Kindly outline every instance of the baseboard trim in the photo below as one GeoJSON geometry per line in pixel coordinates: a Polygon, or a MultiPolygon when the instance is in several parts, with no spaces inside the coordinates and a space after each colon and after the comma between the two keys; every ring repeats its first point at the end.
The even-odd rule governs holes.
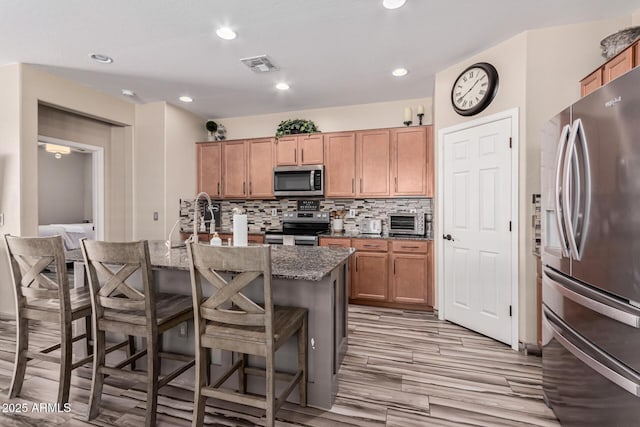
{"type": "Polygon", "coordinates": [[[542,354],[542,350],[540,346],[536,343],[527,343],[519,342],[519,352],[521,352],[525,354],[526,355],[541,356],[542,354]]]}

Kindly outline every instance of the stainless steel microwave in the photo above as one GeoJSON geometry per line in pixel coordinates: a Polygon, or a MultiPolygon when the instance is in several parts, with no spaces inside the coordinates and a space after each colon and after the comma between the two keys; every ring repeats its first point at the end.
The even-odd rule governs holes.
{"type": "Polygon", "coordinates": [[[278,197],[293,196],[320,196],[324,195],[324,165],[307,165],[305,166],[283,166],[274,168],[274,196],[278,197]]]}
{"type": "Polygon", "coordinates": [[[389,216],[389,235],[404,235],[425,236],[425,213],[391,213],[389,216]]]}

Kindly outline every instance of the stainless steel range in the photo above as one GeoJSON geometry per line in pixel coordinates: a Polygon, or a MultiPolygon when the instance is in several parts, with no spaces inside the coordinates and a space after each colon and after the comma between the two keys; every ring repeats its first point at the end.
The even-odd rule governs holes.
{"type": "Polygon", "coordinates": [[[265,242],[268,244],[280,244],[303,245],[314,246],[318,245],[318,235],[329,231],[330,217],[329,212],[317,211],[294,211],[290,212],[284,212],[282,220],[282,229],[276,230],[268,230],[265,235],[265,242]]]}

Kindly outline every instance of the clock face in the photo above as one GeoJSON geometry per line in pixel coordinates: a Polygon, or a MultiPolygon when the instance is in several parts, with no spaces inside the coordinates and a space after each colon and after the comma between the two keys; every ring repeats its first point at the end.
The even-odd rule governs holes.
{"type": "Polygon", "coordinates": [[[486,63],[479,63],[473,65],[462,72],[456,81],[452,89],[451,99],[454,110],[460,114],[467,116],[476,114],[485,109],[493,99],[497,91],[498,75],[494,67],[486,63]]]}

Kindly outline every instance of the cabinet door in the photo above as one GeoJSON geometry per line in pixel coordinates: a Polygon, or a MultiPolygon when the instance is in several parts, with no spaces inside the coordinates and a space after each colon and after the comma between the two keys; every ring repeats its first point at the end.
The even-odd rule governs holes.
{"type": "Polygon", "coordinates": [[[351,240],[348,238],[342,238],[324,237],[320,237],[319,242],[319,246],[324,246],[332,248],[347,248],[351,247],[351,240]]]}
{"type": "Polygon", "coordinates": [[[304,135],[298,137],[299,164],[304,165],[319,165],[324,164],[324,144],[323,135],[317,134],[312,135],[304,135]]]}
{"type": "Polygon", "coordinates": [[[212,197],[221,197],[221,188],[220,184],[221,176],[221,143],[202,143],[197,145],[197,193],[202,192],[208,193],[212,197]]]}
{"type": "Polygon", "coordinates": [[[224,141],[222,149],[223,159],[223,196],[226,198],[245,198],[247,193],[246,184],[246,168],[245,141],[224,141]]]}
{"type": "Polygon", "coordinates": [[[353,276],[353,288],[352,297],[358,299],[365,299],[381,301],[386,301],[388,297],[388,254],[377,252],[356,252],[355,256],[355,264],[353,276]]]}
{"type": "Polygon", "coordinates": [[[273,198],[273,143],[272,139],[258,139],[247,141],[248,151],[248,197],[262,199],[269,198],[273,198]]]}
{"type": "Polygon", "coordinates": [[[325,142],[325,197],[355,197],[355,133],[349,132],[348,133],[324,134],[325,142]]]}
{"type": "Polygon", "coordinates": [[[294,166],[298,164],[297,151],[298,138],[295,136],[289,136],[285,137],[281,137],[274,142],[276,157],[276,166],[294,166]]]}
{"type": "Polygon", "coordinates": [[[633,45],[620,53],[606,63],[605,64],[603,70],[603,83],[605,84],[624,74],[633,68],[633,45]]]}
{"type": "Polygon", "coordinates": [[[427,164],[427,136],[426,127],[407,127],[407,128],[392,129],[392,170],[394,179],[391,194],[395,196],[426,196],[427,192],[426,172],[427,164]]]}
{"type": "Polygon", "coordinates": [[[427,257],[424,255],[416,254],[392,253],[391,280],[391,298],[393,302],[427,304],[428,299],[427,276],[428,272],[427,267],[427,257]]]}
{"type": "Polygon", "coordinates": [[[390,134],[389,130],[376,130],[374,131],[361,131],[356,133],[356,154],[357,172],[356,195],[364,197],[375,197],[388,196],[390,193],[389,183],[390,175],[390,155],[391,151],[390,142],[390,134]]]}
{"type": "Polygon", "coordinates": [[[602,68],[599,68],[589,75],[580,81],[581,87],[581,96],[585,96],[602,86],[603,82],[602,81],[602,68]]]}

